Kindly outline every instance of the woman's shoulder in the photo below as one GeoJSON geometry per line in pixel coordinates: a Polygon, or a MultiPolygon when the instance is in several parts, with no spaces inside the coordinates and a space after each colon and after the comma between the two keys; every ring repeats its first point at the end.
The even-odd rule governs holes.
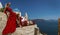
{"type": "Polygon", "coordinates": [[[7,9],[12,9],[9,7],[4,7],[7,9]]]}
{"type": "Polygon", "coordinates": [[[7,10],[13,10],[9,7],[7,7],[7,10]]]}

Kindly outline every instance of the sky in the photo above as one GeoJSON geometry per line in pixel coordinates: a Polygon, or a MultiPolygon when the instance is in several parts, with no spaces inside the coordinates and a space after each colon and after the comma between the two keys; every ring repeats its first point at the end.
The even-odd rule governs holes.
{"type": "Polygon", "coordinates": [[[0,1],[3,5],[3,7],[6,3],[11,2],[11,8],[14,10],[20,11],[22,14],[23,17],[25,14],[25,12],[27,12],[29,17],[29,19],[58,19],[60,16],[60,0],[0,0],[0,1]]]}

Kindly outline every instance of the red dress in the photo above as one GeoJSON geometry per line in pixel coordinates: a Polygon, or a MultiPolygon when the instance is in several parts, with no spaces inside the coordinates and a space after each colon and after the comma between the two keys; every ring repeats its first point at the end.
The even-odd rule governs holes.
{"type": "Polygon", "coordinates": [[[6,12],[7,10],[10,14],[7,20],[7,22],[6,26],[2,32],[2,35],[5,35],[6,34],[15,32],[16,28],[16,13],[13,12],[11,8],[7,7],[5,11],[3,12],[6,14],[8,13],[6,12]]]}

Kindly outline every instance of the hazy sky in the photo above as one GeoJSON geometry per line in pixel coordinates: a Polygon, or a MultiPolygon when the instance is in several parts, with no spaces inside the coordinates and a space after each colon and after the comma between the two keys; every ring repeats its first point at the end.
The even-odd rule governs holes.
{"type": "Polygon", "coordinates": [[[0,0],[0,1],[3,5],[8,2],[11,2],[11,7],[14,11],[16,9],[21,11],[23,16],[24,16],[24,13],[27,12],[30,19],[35,19],[39,18],[48,19],[58,19],[60,16],[60,0],[0,0]]]}

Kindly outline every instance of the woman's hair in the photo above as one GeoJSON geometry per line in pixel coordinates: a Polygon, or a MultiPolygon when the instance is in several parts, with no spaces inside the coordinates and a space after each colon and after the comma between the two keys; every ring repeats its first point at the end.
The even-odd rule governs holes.
{"type": "Polygon", "coordinates": [[[6,4],[6,6],[10,6],[11,3],[10,2],[6,4]]]}

